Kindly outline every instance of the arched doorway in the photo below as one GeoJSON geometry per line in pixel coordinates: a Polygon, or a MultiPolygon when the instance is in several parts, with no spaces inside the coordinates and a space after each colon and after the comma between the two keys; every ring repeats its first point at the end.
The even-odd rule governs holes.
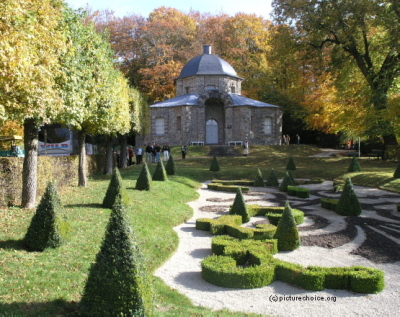
{"type": "Polygon", "coordinates": [[[206,123],[206,144],[218,144],[218,125],[217,121],[213,119],[209,119],[206,123]]]}

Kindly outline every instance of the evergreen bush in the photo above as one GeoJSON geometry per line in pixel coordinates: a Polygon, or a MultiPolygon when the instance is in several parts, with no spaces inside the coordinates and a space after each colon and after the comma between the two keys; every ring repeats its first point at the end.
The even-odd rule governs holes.
{"type": "Polygon", "coordinates": [[[289,202],[286,202],[284,211],[283,211],[281,219],[279,221],[274,237],[276,239],[278,239],[278,251],[290,251],[295,249],[300,246],[300,237],[298,231],[289,202]]]}
{"type": "Polygon", "coordinates": [[[52,182],[49,182],[33,217],[23,241],[24,246],[29,250],[34,251],[42,251],[48,248],[56,248],[60,246],[68,239],[70,231],[70,225],[67,221],[63,212],[60,199],[57,193],[55,186],[52,182]]]}
{"type": "Polygon", "coordinates": [[[400,178],[400,164],[399,164],[396,169],[393,175],[394,178],[400,178]]]}
{"type": "Polygon", "coordinates": [[[348,216],[356,216],[360,215],[362,211],[361,206],[357,197],[354,191],[350,178],[347,178],[342,192],[335,210],[339,215],[348,216]]]}
{"type": "Polygon", "coordinates": [[[288,192],[287,191],[288,186],[294,186],[295,184],[291,175],[289,171],[287,171],[284,178],[283,179],[279,187],[279,190],[284,192],[288,192]]]}
{"type": "Polygon", "coordinates": [[[160,159],[157,164],[156,168],[153,174],[152,180],[155,181],[167,181],[168,179],[168,177],[161,159],[160,159]]]}
{"type": "Polygon", "coordinates": [[[109,317],[120,316],[153,316],[153,295],[151,286],[149,276],[145,269],[143,259],[133,231],[129,223],[129,219],[124,206],[119,195],[116,200],[111,213],[104,238],[99,252],[96,256],[96,260],[91,266],[84,290],[80,305],[80,312],[82,316],[105,316],[109,317]]]}
{"type": "Polygon", "coordinates": [[[118,168],[114,168],[112,176],[105,196],[103,200],[103,207],[111,209],[115,202],[117,195],[121,195],[122,198],[124,203],[127,203],[128,201],[124,188],[123,189],[122,179],[119,171],[118,168]]]}
{"type": "Polygon", "coordinates": [[[230,214],[234,214],[239,215],[242,217],[242,223],[247,223],[250,219],[249,213],[248,213],[243,195],[240,187],[238,187],[237,190],[234,202],[230,209],[230,214]]]}
{"type": "Polygon", "coordinates": [[[279,187],[279,182],[274,170],[275,169],[271,169],[269,175],[267,179],[266,186],[279,187]]]}
{"type": "Polygon", "coordinates": [[[176,169],[174,161],[172,155],[170,155],[167,163],[165,168],[167,175],[175,175],[176,173],[176,169]]]}
{"type": "Polygon", "coordinates": [[[290,155],[289,160],[286,166],[286,170],[296,170],[296,165],[292,157],[290,155]]]}
{"type": "Polygon", "coordinates": [[[214,156],[209,170],[212,171],[216,172],[220,170],[220,169],[216,156],[214,156]]]}
{"type": "Polygon", "coordinates": [[[146,162],[144,164],[137,180],[136,184],[135,189],[140,190],[145,190],[149,191],[151,189],[151,185],[152,179],[146,162]]]}
{"type": "Polygon", "coordinates": [[[348,168],[348,172],[356,172],[361,171],[361,166],[359,164],[358,160],[356,156],[355,155],[352,159],[350,164],[348,168]]]}
{"type": "Polygon", "coordinates": [[[254,186],[257,187],[265,187],[265,185],[262,174],[261,173],[260,169],[258,169],[256,178],[254,182],[254,186]]]}

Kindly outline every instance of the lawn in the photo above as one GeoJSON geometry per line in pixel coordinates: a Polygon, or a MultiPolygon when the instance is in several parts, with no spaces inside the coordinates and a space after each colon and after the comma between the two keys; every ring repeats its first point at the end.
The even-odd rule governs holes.
{"type": "MultiPolygon", "coordinates": [[[[180,159],[180,147],[173,147],[172,151],[177,169],[177,175],[170,177],[169,182],[154,182],[150,192],[133,190],[141,167],[133,166],[120,171],[129,196],[128,210],[132,225],[146,260],[146,266],[151,273],[169,258],[178,245],[177,235],[172,228],[190,218],[193,212],[186,203],[197,198],[196,190],[200,182],[214,178],[225,179],[254,179],[259,167],[265,177],[273,167],[278,177],[283,177],[289,156],[293,157],[297,168],[292,174],[297,178],[307,178],[318,177],[326,179],[351,177],[353,184],[380,188],[400,192],[400,180],[392,177],[398,163],[365,158],[360,158],[361,172],[346,173],[351,159],[347,157],[309,157],[319,151],[313,146],[258,146],[250,148],[250,156],[222,157],[217,159],[222,170],[218,172],[209,171],[212,157],[207,156],[208,147],[188,147],[188,154],[185,160],[180,159]]],[[[69,187],[63,190],[60,194],[64,207],[72,226],[71,240],[59,249],[42,252],[28,252],[23,249],[20,242],[26,231],[34,211],[12,208],[0,210],[0,316],[77,316],[79,302],[89,267],[100,247],[110,212],[101,206],[110,177],[106,176],[98,176],[90,179],[88,188],[69,187]]],[[[157,316],[243,316],[243,313],[233,313],[226,311],[214,312],[204,308],[193,306],[187,298],[167,286],[158,278],[154,278],[157,316]]],[[[150,172],[154,172],[155,164],[150,164],[150,172]]],[[[237,150],[240,154],[242,149],[238,146],[237,150]]]]}

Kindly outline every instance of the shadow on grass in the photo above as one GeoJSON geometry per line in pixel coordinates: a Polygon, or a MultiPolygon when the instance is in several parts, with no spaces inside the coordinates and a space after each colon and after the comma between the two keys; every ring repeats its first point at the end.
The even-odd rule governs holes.
{"type": "Polygon", "coordinates": [[[72,317],[79,316],[78,307],[79,309],[79,302],[69,302],[62,299],[57,299],[52,301],[46,302],[22,302],[4,303],[0,303],[0,317],[31,317],[35,316],[39,317],[54,316],[59,316],[72,317]]]}
{"type": "MultiPolygon", "coordinates": [[[[15,240],[9,239],[11,240],[0,241],[0,249],[6,249],[21,250],[25,250],[25,248],[23,246],[22,240],[15,240]]],[[[2,312],[1,307],[1,303],[0,305],[0,314],[1,312],[2,312]]],[[[1,313],[0,316],[0,317],[2,316],[1,313]]]]}
{"type": "Polygon", "coordinates": [[[102,204],[94,203],[90,203],[92,204],[68,204],[63,206],[66,208],[76,208],[74,207],[83,208],[81,207],[89,208],[93,208],[97,209],[100,208],[104,208],[102,204]]]}

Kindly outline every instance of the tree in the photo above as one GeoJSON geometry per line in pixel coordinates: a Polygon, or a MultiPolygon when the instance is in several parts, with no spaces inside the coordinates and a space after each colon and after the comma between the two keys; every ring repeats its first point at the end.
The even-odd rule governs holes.
{"type": "Polygon", "coordinates": [[[84,316],[153,316],[153,295],[150,278],[145,268],[142,254],[131,226],[129,220],[125,207],[121,201],[121,197],[119,197],[113,206],[100,251],[96,256],[95,262],[91,265],[88,278],[86,282],[80,305],[80,313],[84,316]]]}
{"type": "Polygon", "coordinates": [[[70,225],[66,220],[64,213],[62,209],[61,202],[56,190],[54,183],[49,182],[35,214],[32,219],[30,225],[24,238],[23,243],[27,248],[28,250],[35,251],[42,251],[48,248],[56,248],[64,244],[69,237],[70,231],[70,225]]]}
{"type": "Polygon", "coordinates": [[[354,189],[351,181],[350,178],[347,178],[337,205],[335,210],[339,215],[348,216],[357,216],[361,214],[362,212],[361,205],[354,191],[354,189]]]}
{"type": "Polygon", "coordinates": [[[124,187],[123,188],[122,178],[118,169],[119,168],[114,168],[114,170],[105,196],[103,200],[103,207],[111,209],[118,198],[119,197],[121,197],[122,201],[126,204],[127,202],[127,198],[124,187]]]}
{"type": "Polygon", "coordinates": [[[292,251],[300,246],[300,238],[291,207],[290,206],[289,202],[286,202],[284,210],[280,219],[275,233],[274,238],[278,240],[278,251],[292,251]]]}
{"type": "Polygon", "coordinates": [[[167,175],[175,175],[176,173],[176,169],[174,161],[172,155],[170,155],[165,169],[166,169],[167,175]]]}
{"type": "Polygon", "coordinates": [[[212,171],[216,172],[220,170],[219,164],[216,156],[214,156],[211,163],[210,168],[209,170],[212,171]]]}
{"type": "Polygon", "coordinates": [[[269,175],[267,179],[266,186],[280,187],[279,186],[279,182],[274,170],[275,169],[271,169],[269,175]]]}
{"type": "Polygon", "coordinates": [[[5,0],[0,3],[0,10],[2,18],[0,22],[0,62],[1,66],[0,87],[0,119],[7,120],[13,120],[23,123],[24,129],[24,141],[25,155],[23,169],[22,207],[29,208],[34,208],[36,203],[37,175],[37,159],[38,129],[41,124],[50,122],[62,108],[63,102],[54,78],[61,75],[58,56],[65,51],[66,45],[63,31],[60,25],[62,8],[59,1],[42,0],[5,0]]]}
{"type": "Polygon", "coordinates": [[[358,161],[357,157],[354,156],[351,161],[347,171],[350,172],[356,172],[361,171],[361,167],[358,161]]]}
{"type": "Polygon", "coordinates": [[[234,202],[230,209],[229,213],[232,214],[240,215],[242,218],[242,223],[246,223],[250,220],[250,216],[247,210],[247,209],[243,195],[240,187],[238,187],[237,190],[234,202]]]}
{"type": "MultiPolygon", "coordinates": [[[[397,144],[393,121],[386,116],[390,91],[398,82],[400,59],[400,12],[398,2],[385,0],[323,1],[315,2],[311,5],[304,5],[304,0],[275,0],[273,4],[276,21],[282,22],[286,21],[294,25],[301,36],[300,41],[308,44],[322,53],[334,73],[340,73],[342,69],[354,68],[361,74],[369,93],[367,102],[362,105],[368,111],[366,133],[370,135],[379,135],[383,137],[385,144],[397,144]]],[[[328,65],[324,64],[326,70],[328,65]]]]}
{"type": "Polygon", "coordinates": [[[286,170],[296,170],[296,166],[294,161],[292,157],[293,156],[290,156],[288,162],[286,166],[286,170]]]}
{"type": "Polygon", "coordinates": [[[260,169],[258,169],[255,181],[254,182],[254,186],[257,187],[265,187],[265,185],[262,174],[261,173],[260,169]]]}
{"type": "Polygon", "coordinates": [[[153,174],[152,179],[154,181],[167,181],[168,179],[168,177],[161,159],[160,159],[157,164],[156,168],[153,174]]]}
{"type": "MultiPolygon", "coordinates": [[[[60,55],[63,76],[58,77],[58,83],[61,88],[66,110],[58,115],[58,121],[67,124],[78,131],[79,163],[79,186],[87,186],[86,169],[86,161],[85,138],[87,133],[94,134],[103,134],[109,136],[128,132],[130,127],[129,102],[129,88],[127,82],[119,71],[115,69],[113,62],[113,53],[108,42],[99,34],[91,24],[85,24],[85,13],[75,12],[65,7],[64,14],[64,24],[69,45],[65,54],[60,55]]],[[[112,165],[108,159],[106,166],[108,174],[112,172],[112,165]]]]}
{"type": "Polygon", "coordinates": [[[151,185],[152,179],[146,162],[144,164],[137,180],[136,184],[135,189],[141,190],[145,190],[149,191],[151,187],[151,185]]]}

